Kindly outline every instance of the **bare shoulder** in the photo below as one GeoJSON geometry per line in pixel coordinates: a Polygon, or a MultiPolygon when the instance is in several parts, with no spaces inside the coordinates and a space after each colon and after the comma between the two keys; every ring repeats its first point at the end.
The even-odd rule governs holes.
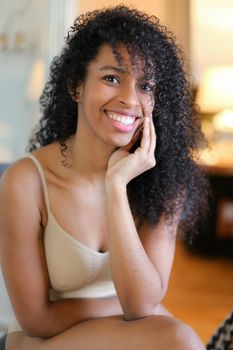
{"type": "Polygon", "coordinates": [[[15,162],[5,170],[0,180],[0,188],[1,192],[7,191],[9,195],[11,193],[17,192],[24,189],[26,193],[25,189],[30,190],[28,189],[36,186],[38,179],[38,175],[35,167],[30,159],[26,157],[23,158],[15,162]]]}
{"type": "MultiPolygon", "coordinates": [[[[38,170],[32,160],[25,156],[15,162],[5,170],[3,174],[0,179],[0,204],[2,212],[5,208],[9,214],[10,209],[20,211],[22,207],[30,213],[36,212],[38,216],[38,212],[45,213],[44,198],[42,187],[41,178],[38,170]]],[[[33,152],[37,159],[42,162],[44,167],[45,161],[42,159],[46,159],[45,154],[51,153],[50,148],[52,147],[48,147],[48,149],[43,149],[33,152]]]]}
{"type": "Polygon", "coordinates": [[[11,227],[14,223],[19,225],[19,216],[25,221],[26,211],[28,216],[37,218],[37,222],[40,223],[41,203],[40,180],[36,169],[33,165],[31,160],[26,158],[22,158],[11,165],[3,174],[0,180],[0,216],[1,226],[7,228],[11,227]]]}
{"type": "MultiPolygon", "coordinates": [[[[4,192],[4,188],[11,192],[20,191],[24,191],[25,196],[31,191],[36,191],[41,187],[41,183],[39,174],[37,169],[33,161],[29,157],[25,156],[15,162],[5,170],[0,180],[0,190],[4,192]]],[[[36,158],[44,169],[46,170],[47,165],[51,163],[52,158],[54,160],[53,156],[55,147],[54,145],[48,145],[32,153],[36,158]]]]}
{"type": "Polygon", "coordinates": [[[38,185],[40,179],[38,171],[35,165],[31,159],[26,156],[16,161],[6,169],[0,179],[1,189],[7,188],[11,192],[19,190],[23,190],[28,193],[30,189],[37,189],[38,185]]]}

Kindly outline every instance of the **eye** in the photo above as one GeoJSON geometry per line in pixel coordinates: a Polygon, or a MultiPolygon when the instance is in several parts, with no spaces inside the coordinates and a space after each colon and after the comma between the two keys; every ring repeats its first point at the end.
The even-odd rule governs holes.
{"type": "Polygon", "coordinates": [[[118,84],[120,83],[120,79],[117,77],[113,75],[106,75],[108,76],[104,76],[103,79],[108,82],[114,84],[118,84]]]}
{"type": "Polygon", "coordinates": [[[145,92],[153,92],[155,89],[155,84],[150,83],[146,82],[148,83],[144,83],[140,85],[140,89],[144,91],[145,92]]]}

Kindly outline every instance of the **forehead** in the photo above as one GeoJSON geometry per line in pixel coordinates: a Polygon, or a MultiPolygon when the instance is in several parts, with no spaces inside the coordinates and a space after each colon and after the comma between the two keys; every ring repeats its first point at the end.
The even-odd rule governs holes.
{"type": "Polygon", "coordinates": [[[122,44],[117,45],[115,52],[110,44],[103,44],[100,48],[97,55],[95,59],[91,64],[95,66],[95,68],[100,69],[104,67],[118,67],[120,72],[124,73],[140,75],[145,75],[145,64],[143,58],[138,55],[134,56],[132,61],[132,57],[125,46],[122,44]]]}

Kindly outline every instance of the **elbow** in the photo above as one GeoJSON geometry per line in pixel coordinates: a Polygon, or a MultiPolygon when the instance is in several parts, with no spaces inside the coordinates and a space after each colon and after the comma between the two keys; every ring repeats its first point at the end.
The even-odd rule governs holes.
{"type": "Polygon", "coordinates": [[[133,321],[148,317],[152,316],[153,314],[154,313],[149,313],[142,312],[138,313],[124,313],[124,319],[127,321],[133,321]]]}
{"type": "Polygon", "coordinates": [[[24,330],[27,336],[32,337],[36,337],[44,339],[49,338],[55,335],[53,332],[51,332],[43,327],[36,326],[30,325],[29,327],[25,327],[24,330]]]}
{"type": "Polygon", "coordinates": [[[51,322],[49,322],[48,318],[44,317],[43,316],[36,313],[34,313],[30,316],[26,317],[20,322],[23,329],[26,334],[30,337],[49,338],[55,335],[53,327],[51,327],[51,322]]]}
{"type": "Polygon", "coordinates": [[[149,317],[155,315],[155,310],[156,306],[154,305],[148,305],[142,304],[144,305],[139,305],[132,307],[126,307],[124,311],[124,317],[126,321],[132,321],[140,319],[149,317]]]}
{"type": "Polygon", "coordinates": [[[139,300],[135,300],[134,298],[131,298],[131,300],[125,301],[124,305],[122,305],[125,320],[130,321],[131,321],[152,316],[154,316],[156,313],[157,308],[163,298],[165,294],[165,291],[161,288],[160,292],[156,295],[156,293],[154,293],[153,297],[139,298],[139,300]]]}
{"type": "Polygon", "coordinates": [[[49,338],[55,335],[55,334],[48,329],[50,328],[45,326],[47,325],[44,323],[41,324],[40,322],[36,322],[23,326],[23,328],[27,336],[32,337],[45,338],[49,338]]]}

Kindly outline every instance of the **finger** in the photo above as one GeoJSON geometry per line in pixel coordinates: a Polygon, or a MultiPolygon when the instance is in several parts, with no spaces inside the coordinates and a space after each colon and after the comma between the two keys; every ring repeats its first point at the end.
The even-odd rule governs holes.
{"type": "Polygon", "coordinates": [[[143,130],[143,121],[142,121],[135,131],[133,136],[130,142],[126,145],[120,148],[126,151],[130,151],[135,144],[140,138],[143,130]]]}
{"type": "Polygon", "coordinates": [[[142,121],[138,128],[136,130],[133,136],[133,139],[138,140],[138,138],[139,138],[141,133],[143,130],[143,123],[144,119],[142,119],[142,121]]]}
{"type": "Polygon", "coordinates": [[[150,141],[149,152],[151,156],[154,156],[154,154],[156,146],[156,134],[154,125],[153,118],[150,118],[150,141]]]}
{"type": "Polygon", "coordinates": [[[146,116],[143,123],[143,133],[141,143],[141,147],[144,151],[148,152],[150,144],[150,121],[148,116],[146,116]]]}

